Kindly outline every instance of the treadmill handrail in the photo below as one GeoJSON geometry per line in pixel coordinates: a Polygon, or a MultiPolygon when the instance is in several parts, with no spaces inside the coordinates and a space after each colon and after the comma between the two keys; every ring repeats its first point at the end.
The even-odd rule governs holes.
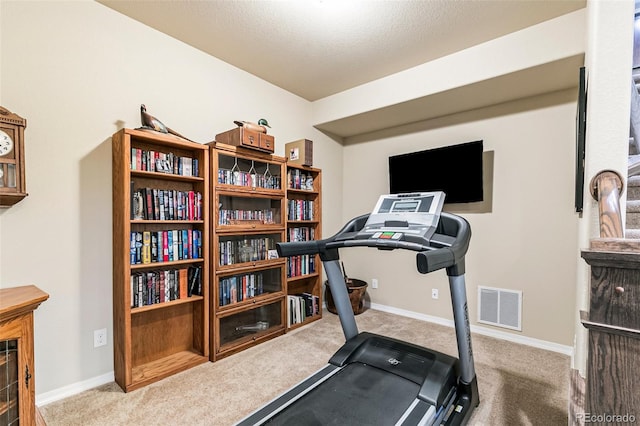
{"type": "Polygon", "coordinates": [[[345,247],[371,247],[386,250],[402,249],[414,251],[418,251],[416,258],[418,272],[425,274],[439,269],[459,266],[449,275],[459,275],[464,272],[464,257],[468,249],[471,233],[470,227],[465,218],[442,211],[436,231],[430,240],[428,245],[405,241],[372,239],[355,239],[356,234],[365,226],[369,214],[359,216],[351,220],[339,231],[334,235],[328,238],[319,240],[291,242],[280,242],[275,245],[279,255],[284,257],[300,255],[306,255],[325,254],[329,251],[345,247]]]}

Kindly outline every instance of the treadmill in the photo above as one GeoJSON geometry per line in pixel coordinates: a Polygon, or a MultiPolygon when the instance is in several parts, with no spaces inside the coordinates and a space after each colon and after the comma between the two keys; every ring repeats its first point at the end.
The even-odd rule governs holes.
{"type": "Polygon", "coordinates": [[[277,243],[279,256],[310,255],[320,254],[346,342],[330,359],[328,365],[240,421],[237,425],[429,425],[433,424],[462,425],[467,423],[479,400],[471,343],[464,275],[465,271],[464,257],[468,248],[471,232],[468,222],[461,217],[441,211],[445,196],[443,192],[384,195],[380,197],[372,213],[354,218],[332,237],[315,241],[277,243]],[[458,350],[458,358],[396,339],[358,330],[339,260],[339,248],[370,247],[382,250],[404,249],[416,252],[416,268],[422,275],[445,268],[449,280],[458,350]]]}

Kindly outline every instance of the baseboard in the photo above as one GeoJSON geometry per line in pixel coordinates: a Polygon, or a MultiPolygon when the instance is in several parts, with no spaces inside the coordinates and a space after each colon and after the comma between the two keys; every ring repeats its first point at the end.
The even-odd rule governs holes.
{"type": "MultiPolygon", "coordinates": [[[[573,347],[543,340],[515,334],[477,325],[471,325],[471,331],[474,333],[512,342],[555,352],[570,356],[573,356],[573,347]]],[[[442,318],[406,310],[379,304],[371,303],[370,306],[373,309],[437,324],[454,328],[454,324],[452,320],[442,318]]]]}
{"type": "Polygon", "coordinates": [[[114,371],[80,382],[74,383],[55,390],[36,395],[36,406],[44,406],[50,403],[75,395],[79,393],[114,381],[114,371]]]}
{"type": "MultiPolygon", "coordinates": [[[[486,327],[471,325],[471,332],[491,337],[555,352],[570,356],[573,356],[573,347],[568,346],[542,340],[491,329],[486,327]]],[[[42,406],[72,396],[79,393],[114,381],[114,372],[110,372],[103,375],[80,382],[65,386],[55,390],[36,395],[36,406],[42,406]]],[[[453,321],[439,317],[419,313],[375,303],[371,303],[369,308],[398,315],[441,325],[453,328],[453,321]]]]}

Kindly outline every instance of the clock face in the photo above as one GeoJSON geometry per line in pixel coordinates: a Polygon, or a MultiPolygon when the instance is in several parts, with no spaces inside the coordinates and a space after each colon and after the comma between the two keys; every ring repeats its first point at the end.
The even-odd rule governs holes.
{"type": "Polygon", "coordinates": [[[12,139],[7,133],[2,130],[0,130],[0,156],[3,156],[8,154],[11,153],[14,147],[14,144],[12,139]]]}

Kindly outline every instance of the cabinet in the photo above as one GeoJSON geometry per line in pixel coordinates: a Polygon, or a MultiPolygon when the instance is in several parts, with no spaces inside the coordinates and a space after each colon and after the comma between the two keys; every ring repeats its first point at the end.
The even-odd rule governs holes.
{"type": "Polygon", "coordinates": [[[112,136],[113,212],[113,319],[115,380],[126,393],[209,360],[209,163],[208,146],[151,131],[123,129],[112,136]]]}
{"type": "Polygon", "coordinates": [[[591,244],[600,247],[596,249],[583,250],[581,254],[591,268],[589,311],[581,311],[582,324],[589,330],[589,353],[587,365],[585,412],[593,414],[595,424],[620,424],[628,422],[621,417],[637,414],[640,403],[640,394],[638,390],[640,383],[640,359],[637,355],[640,351],[640,255],[635,247],[630,251],[628,245],[616,245],[616,241],[602,241],[594,240],[591,244]],[[603,415],[608,415],[614,419],[602,420],[603,415]],[[615,417],[621,418],[617,423],[615,417]]]}
{"type": "MultiPolygon", "coordinates": [[[[287,205],[286,234],[287,241],[301,241],[321,239],[321,169],[288,163],[286,167],[287,171],[286,188],[287,205]]],[[[321,318],[322,312],[322,296],[321,263],[318,255],[304,255],[287,258],[287,328],[291,329],[321,318]]]]}
{"type": "Polygon", "coordinates": [[[244,127],[239,127],[216,135],[215,142],[236,146],[240,146],[255,150],[263,151],[272,154],[274,153],[275,141],[274,136],[256,131],[250,130],[244,127]]]}
{"type": "Polygon", "coordinates": [[[285,191],[283,185],[283,177],[285,173],[285,159],[280,157],[218,142],[210,142],[210,146],[212,237],[210,250],[212,254],[211,283],[211,360],[217,360],[277,336],[285,333],[285,298],[286,284],[285,267],[286,259],[278,257],[275,244],[285,240],[285,191]]]}
{"type": "Polygon", "coordinates": [[[20,424],[29,425],[36,424],[35,391],[35,374],[33,334],[33,311],[50,296],[34,285],[0,289],[0,424],[20,424]]]}

